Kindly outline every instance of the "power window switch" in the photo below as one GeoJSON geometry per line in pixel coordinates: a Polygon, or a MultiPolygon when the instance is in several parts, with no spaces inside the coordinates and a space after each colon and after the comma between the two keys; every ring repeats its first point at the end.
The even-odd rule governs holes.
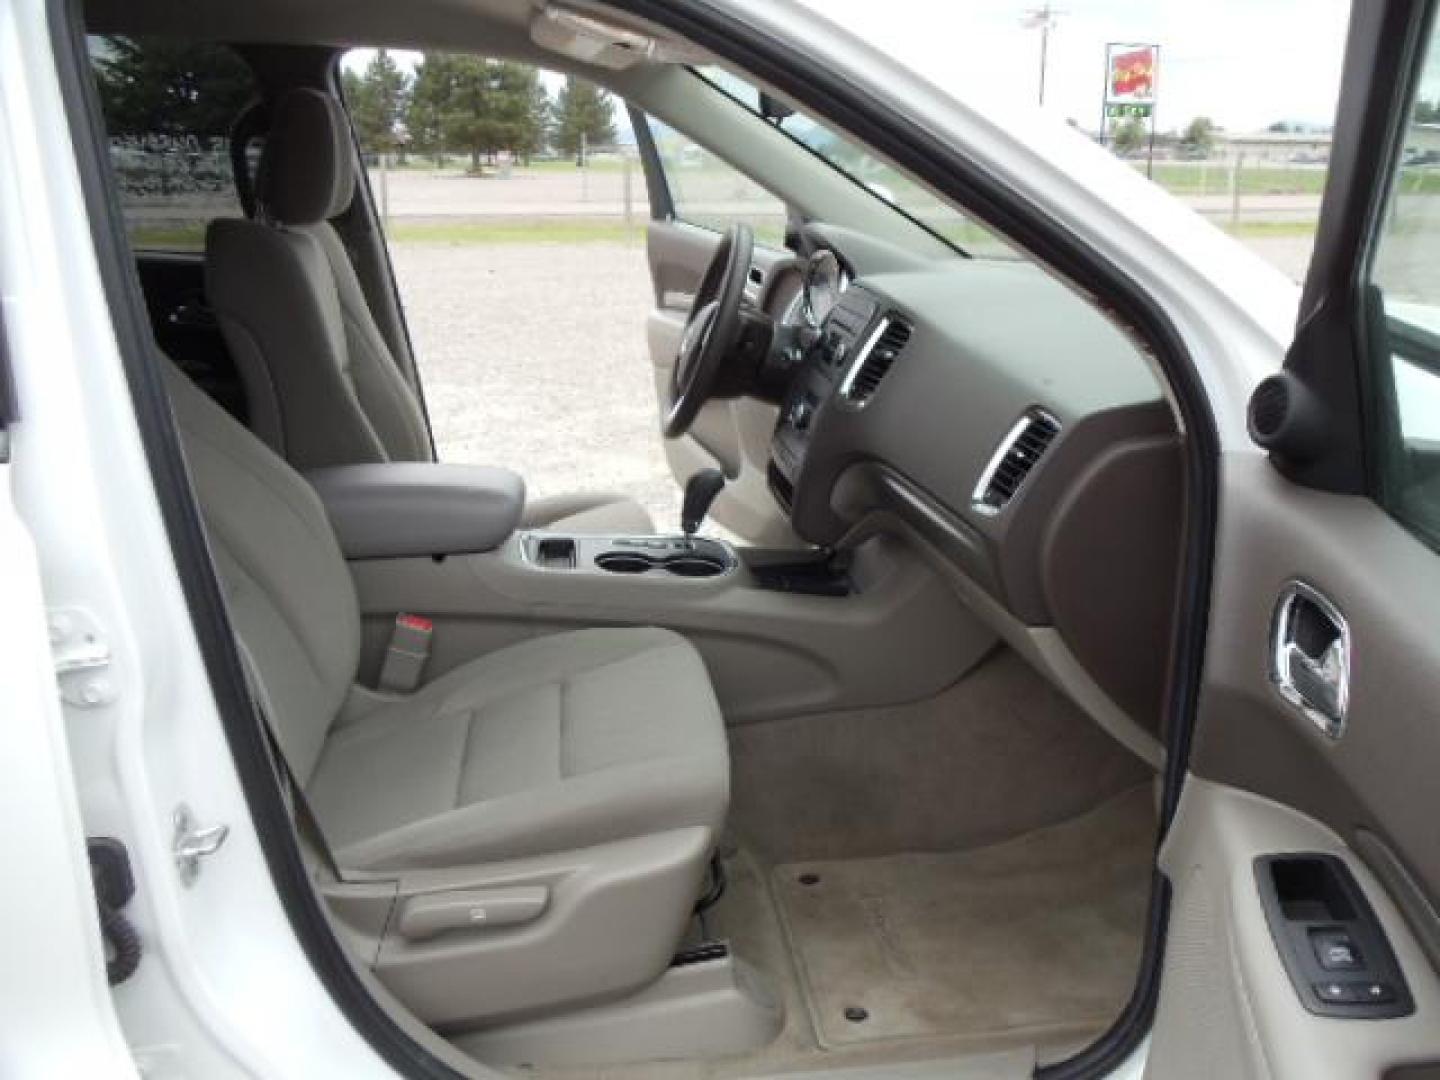
{"type": "Polygon", "coordinates": [[[1327,1004],[1358,1004],[1362,999],[1360,995],[1361,984],[1347,981],[1333,980],[1314,984],[1313,989],[1320,1001],[1327,1004]]]}
{"type": "Polygon", "coordinates": [[[1317,931],[1312,934],[1312,945],[1319,964],[1325,970],[1345,971],[1360,970],[1363,966],[1363,959],[1352,937],[1344,931],[1334,930],[1330,931],[1317,931]]]}
{"type": "Polygon", "coordinates": [[[1389,983],[1378,981],[1371,981],[1358,984],[1358,1000],[1363,1003],[1376,1004],[1388,1004],[1396,1001],[1396,993],[1393,987],[1389,983]]]}

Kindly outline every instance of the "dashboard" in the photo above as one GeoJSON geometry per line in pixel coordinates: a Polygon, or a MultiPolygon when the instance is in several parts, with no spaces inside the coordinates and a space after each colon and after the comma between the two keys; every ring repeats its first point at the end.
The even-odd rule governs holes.
{"type": "Polygon", "coordinates": [[[1020,627],[1053,628],[1116,704],[1153,730],[1161,711],[1166,663],[1155,643],[1169,640],[1183,511],[1183,468],[1175,416],[1142,347],[1104,313],[1036,265],[1021,261],[971,259],[915,263],[830,244],[796,268],[785,315],[813,326],[812,340],[780,406],[767,473],[770,488],[799,537],[838,550],[876,528],[904,528],[1020,627]]]}

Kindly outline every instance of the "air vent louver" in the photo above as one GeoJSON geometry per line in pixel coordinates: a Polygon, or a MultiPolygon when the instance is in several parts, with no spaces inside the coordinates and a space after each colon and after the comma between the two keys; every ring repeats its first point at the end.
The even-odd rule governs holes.
{"type": "Polygon", "coordinates": [[[975,507],[987,513],[997,513],[1009,503],[1060,430],[1059,423],[1047,413],[1037,409],[1026,413],[1007,434],[995,451],[974,492],[975,507]]]}
{"type": "Polygon", "coordinates": [[[872,396],[911,336],[911,327],[893,317],[885,317],[880,323],[856,359],[856,363],[842,388],[843,395],[850,401],[857,404],[865,402],[872,396]]]}

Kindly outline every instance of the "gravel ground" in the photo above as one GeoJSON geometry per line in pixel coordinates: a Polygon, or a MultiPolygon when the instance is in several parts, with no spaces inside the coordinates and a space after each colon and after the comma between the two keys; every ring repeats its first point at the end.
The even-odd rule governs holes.
{"type": "Polygon", "coordinates": [[[643,245],[627,243],[456,245],[395,244],[393,257],[441,460],[508,466],[524,475],[532,496],[611,490],[637,498],[663,526],[678,522],[679,493],[664,460],[652,374],[645,342],[645,321],[653,300],[643,245]]]}

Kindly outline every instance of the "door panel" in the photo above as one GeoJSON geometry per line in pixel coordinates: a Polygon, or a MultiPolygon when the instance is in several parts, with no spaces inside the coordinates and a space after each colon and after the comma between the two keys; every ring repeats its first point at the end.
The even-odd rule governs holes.
{"type": "Polygon", "coordinates": [[[1337,834],[1317,821],[1270,800],[1191,777],[1160,858],[1174,890],[1160,1000],[1145,1076],[1148,1080],[1326,1078],[1379,1078],[1390,1066],[1440,1059],[1440,981],[1427,963],[1418,941],[1376,877],[1337,834]],[[1256,858],[1278,852],[1330,853],[1341,859],[1365,894],[1405,974],[1416,1010],[1408,1018],[1387,1020],[1332,1019],[1314,1015],[1303,1008],[1280,959],[1260,901],[1254,866],[1256,858]]]}
{"type": "Polygon", "coordinates": [[[1440,896],[1440,792],[1436,782],[1440,735],[1440,558],[1369,500],[1309,490],[1287,483],[1265,460],[1253,457],[1227,466],[1218,563],[1222,568],[1212,611],[1207,676],[1191,765],[1197,774],[1268,795],[1317,818],[1350,840],[1362,828],[1376,833],[1404,855],[1412,873],[1431,896],[1440,896]],[[1279,693],[1270,676],[1272,615],[1282,589],[1291,579],[1306,582],[1328,597],[1348,623],[1351,645],[1349,705],[1343,735],[1333,739],[1279,693]]]}
{"type": "Polygon", "coordinates": [[[1227,462],[1205,678],[1189,780],[1160,862],[1174,890],[1166,960],[1147,1076],[1375,1077],[1391,1064],[1440,1059],[1440,991],[1434,950],[1440,931],[1434,900],[1440,885],[1440,802],[1433,776],[1440,757],[1440,582],[1435,555],[1369,500],[1314,491],[1291,484],[1258,454],[1227,462]],[[1262,854],[1332,851],[1347,863],[1383,926],[1416,1004],[1413,1016],[1390,1020],[1334,1019],[1311,1015],[1292,986],[1264,917],[1253,862],[1262,854]],[[1273,623],[1277,603],[1292,581],[1305,582],[1330,601],[1348,625],[1351,649],[1349,700],[1343,733],[1335,739],[1281,693],[1272,678],[1273,623]]]}
{"type": "MultiPolygon", "coordinates": [[[[771,437],[778,413],[774,405],[748,398],[711,401],[701,411],[689,433],[677,439],[665,439],[664,448],[673,476],[682,485],[696,470],[720,467],[727,476],[727,485],[710,512],[712,518],[746,540],[762,546],[789,546],[799,543],[769,491],[766,475],[771,437]]],[[[647,336],[660,416],[664,416],[680,340],[693,297],[721,237],[719,233],[678,221],[651,221],[647,234],[647,248],[657,304],[648,319],[647,336]]],[[[753,265],[763,280],[790,253],[756,245],[753,265]]],[[[759,288],[752,283],[746,294],[752,301],[758,296],[759,288]]]]}

